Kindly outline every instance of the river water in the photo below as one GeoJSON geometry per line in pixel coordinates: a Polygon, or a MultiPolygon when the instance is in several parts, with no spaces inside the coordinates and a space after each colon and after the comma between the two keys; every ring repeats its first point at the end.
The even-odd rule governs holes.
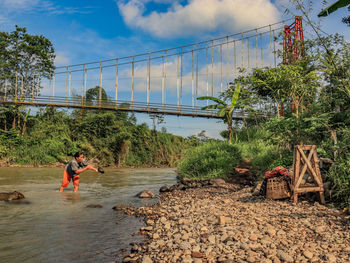
{"type": "Polygon", "coordinates": [[[61,182],[63,168],[0,168],[0,192],[11,192],[15,190],[23,193],[30,204],[17,204],[9,202],[0,201],[0,262],[49,262],[115,262],[120,248],[130,248],[129,243],[133,241],[138,242],[142,240],[142,236],[132,236],[143,224],[142,220],[111,209],[116,205],[123,205],[142,206],[156,201],[156,199],[150,200],[143,200],[134,196],[139,192],[147,189],[157,194],[160,187],[165,184],[175,184],[177,175],[173,169],[158,169],[154,168],[140,169],[105,169],[105,174],[99,174],[89,171],[81,174],[79,192],[74,194],[72,182],[63,193],[57,192],[61,182]],[[101,204],[103,208],[87,208],[88,204],[101,204]]]}

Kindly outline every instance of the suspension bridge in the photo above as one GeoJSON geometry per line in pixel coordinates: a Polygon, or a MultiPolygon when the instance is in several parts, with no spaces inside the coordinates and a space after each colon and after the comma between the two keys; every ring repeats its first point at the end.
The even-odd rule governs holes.
{"type": "MultiPolygon", "coordinates": [[[[288,19],[280,22],[227,36],[177,47],[123,57],[99,61],[59,67],[49,76],[42,76],[34,71],[24,74],[17,74],[10,79],[2,79],[0,83],[0,103],[33,106],[47,106],[71,108],[114,110],[198,117],[218,118],[216,110],[201,110],[210,102],[196,100],[202,96],[211,96],[218,97],[240,73],[242,68],[249,72],[254,68],[275,67],[279,61],[277,52],[282,49],[280,35],[286,23],[291,23],[292,19],[288,19]],[[97,94],[93,99],[87,97],[88,91],[94,88],[97,94]]],[[[242,119],[246,113],[238,110],[234,112],[234,119],[242,119]]],[[[261,109],[263,105],[256,105],[256,109],[261,109]]]]}

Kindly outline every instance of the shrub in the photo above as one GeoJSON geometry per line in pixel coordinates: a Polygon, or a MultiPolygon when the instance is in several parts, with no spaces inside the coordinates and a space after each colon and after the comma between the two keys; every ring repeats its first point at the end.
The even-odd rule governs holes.
{"type": "Polygon", "coordinates": [[[213,178],[226,177],[233,169],[236,165],[242,161],[241,154],[237,147],[230,145],[226,142],[214,141],[210,141],[193,148],[191,148],[185,153],[185,157],[179,164],[177,168],[178,169],[179,177],[187,177],[194,180],[200,180],[213,178]]]}
{"type": "Polygon", "coordinates": [[[330,195],[331,200],[337,203],[342,207],[350,206],[350,157],[349,155],[343,158],[339,158],[335,164],[331,167],[329,171],[326,175],[326,177],[331,183],[331,197],[330,195]]]}

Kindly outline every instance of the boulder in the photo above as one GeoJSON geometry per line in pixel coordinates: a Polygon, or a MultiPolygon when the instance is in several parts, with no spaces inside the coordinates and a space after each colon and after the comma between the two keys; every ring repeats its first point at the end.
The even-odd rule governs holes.
{"type": "Polygon", "coordinates": [[[145,190],[141,192],[136,195],[137,197],[142,198],[154,198],[155,196],[155,194],[148,190],[145,190]]]}
{"type": "Polygon", "coordinates": [[[89,208],[102,208],[103,206],[99,204],[90,204],[85,207],[89,208]]]}
{"type": "Polygon", "coordinates": [[[170,192],[171,191],[171,187],[167,184],[163,186],[159,189],[159,192],[162,192],[160,193],[165,192],[170,192]]]}
{"type": "Polygon", "coordinates": [[[4,193],[0,193],[0,201],[8,201],[21,199],[25,198],[23,194],[19,192],[15,191],[14,192],[4,193]]]}
{"type": "Polygon", "coordinates": [[[226,183],[224,179],[218,178],[214,178],[216,179],[210,179],[209,183],[211,184],[209,185],[218,186],[225,185],[226,183]]]}

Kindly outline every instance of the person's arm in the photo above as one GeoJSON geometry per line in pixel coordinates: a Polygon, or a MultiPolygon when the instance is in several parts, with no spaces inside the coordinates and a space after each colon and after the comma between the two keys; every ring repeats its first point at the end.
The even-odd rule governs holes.
{"type": "Polygon", "coordinates": [[[99,171],[95,168],[89,165],[85,166],[85,167],[80,169],[74,172],[77,174],[79,174],[87,170],[92,170],[96,172],[97,172],[99,171]]]}

